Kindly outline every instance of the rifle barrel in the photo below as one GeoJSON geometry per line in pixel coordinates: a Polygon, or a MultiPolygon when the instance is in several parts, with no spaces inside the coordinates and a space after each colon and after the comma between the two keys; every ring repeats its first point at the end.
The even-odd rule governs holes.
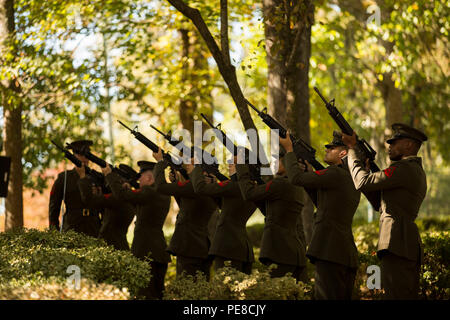
{"type": "Polygon", "coordinates": [[[130,131],[132,132],[135,131],[131,129],[122,122],[119,120],[117,120],[119,123],[130,131]]]}
{"type": "Polygon", "coordinates": [[[200,113],[203,118],[211,128],[215,128],[215,127],[203,113],[200,113]]]}
{"type": "Polygon", "coordinates": [[[325,98],[321,93],[317,87],[314,87],[314,89],[316,92],[324,102],[327,106],[328,104],[328,102],[325,98]]]}
{"type": "Polygon", "coordinates": [[[257,112],[260,113],[260,111],[251,103],[246,99],[245,98],[245,102],[253,109],[257,112]]]}

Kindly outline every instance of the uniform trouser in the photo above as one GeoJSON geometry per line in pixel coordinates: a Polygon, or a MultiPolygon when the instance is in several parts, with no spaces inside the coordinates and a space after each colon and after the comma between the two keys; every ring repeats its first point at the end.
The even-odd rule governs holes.
{"type": "Polygon", "coordinates": [[[140,290],[139,295],[144,297],[145,299],[150,300],[163,299],[164,283],[164,279],[167,271],[168,263],[161,263],[153,261],[149,264],[151,268],[151,278],[149,283],[147,287],[140,290]]]}
{"type": "Polygon", "coordinates": [[[406,259],[389,252],[386,252],[381,258],[381,284],[385,291],[384,299],[389,300],[413,300],[418,298],[420,275],[420,264],[419,262],[406,259]]]}
{"type": "Polygon", "coordinates": [[[208,258],[199,258],[189,257],[177,255],[176,262],[176,276],[178,277],[182,275],[182,273],[193,276],[196,276],[198,271],[202,272],[205,276],[207,281],[209,281],[210,275],[210,269],[212,262],[212,260],[208,258]]]}
{"type": "Polygon", "coordinates": [[[247,274],[251,274],[252,266],[252,262],[236,260],[223,257],[219,256],[215,256],[214,261],[214,270],[217,270],[225,266],[225,262],[230,262],[230,266],[235,269],[239,271],[247,274]]]}
{"type": "Polygon", "coordinates": [[[353,290],[356,274],[356,269],[340,264],[322,260],[315,260],[315,279],[314,298],[317,300],[351,300],[353,290]]]}
{"type": "Polygon", "coordinates": [[[292,277],[296,279],[297,281],[301,281],[305,282],[306,278],[306,267],[302,266],[293,265],[281,264],[273,262],[265,262],[266,265],[275,264],[277,268],[271,269],[270,274],[271,278],[284,277],[287,273],[291,273],[292,277]]]}

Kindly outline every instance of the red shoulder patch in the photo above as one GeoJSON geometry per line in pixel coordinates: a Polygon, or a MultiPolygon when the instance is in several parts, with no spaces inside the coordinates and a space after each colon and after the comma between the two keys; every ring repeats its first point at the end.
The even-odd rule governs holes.
{"type": "Polygon", "coordinates": [[[328,169],[329,168],[325,169],[313,171],[318,175],[324,175],[328,169]]]}
{"type": "Polygon", "coordinates": [[[108,199],[113,195],[110,193],[108,194],[104,194],[104,198],[107,199],[108,199]]]}
{"type": "Polygon", "coordinates": [[[189,183],[189,180],[183,182],[179,181],[178,180],[177,185],[181,187],[182,187],[189,183]]]}
{"type": "Polygon", "coordinates": [[[226,181],[221,181],[217,183],[222,187],[226,186],[230,181],[231,180],[224,180],[226,181]]]}
{"type": "Polygon", "coordinates": [[[266,185],[265,190],[267,192],[268,191],[270,187],[273,182],[273,180],[269,181],[266,185]]]}
{"type": "Polygon", "coordinates": [[[392,166],[384,170],[385,175],[389,178],[392,177],[393,174],[396,167],[394,166],[392,166]]]}
{"type": "Polygon", "coordinates": [[[133,189],[132,192],[137,193],[138,193],[142,190],[140,189],[133,189]]]}

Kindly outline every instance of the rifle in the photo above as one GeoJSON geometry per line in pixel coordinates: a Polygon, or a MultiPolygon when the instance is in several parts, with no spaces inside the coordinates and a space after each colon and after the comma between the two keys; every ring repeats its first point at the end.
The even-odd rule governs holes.
{"type": "Polygon", "coordinates": [[[123,177],[128,180],[132,180],[135,181],[139,179],[140,175],[139,173],[129,166],[124,164],[119,164],[119,168],[118,169],[122,171],[123,177]]]}
{"type": "MultiPolygon", "coordinates": [[[[216,136],[220,139],[222,143],[233,156],[237,156],[238,152],[238,148],[228,137],[225,132],[221,129],[221,125],[220,123],[215,126],[212,123],[203,113],[200,113],[203,118],[209,126],[213,129],[216,136]]],[[[253,154],[253,155],[257,160],[257,164],[249,164],[250,173],[252,180],[255,180],[259,184],[264,184],[260,174],[260,170],[261,164],[258,157],[253,154]]],[[[247,163],[251,162],[249,160],[251,151],[246,148],[245,151],[245,162],[247,163]]]]}
{"type": "MultiPolygon", "coordinates": [[[[217,160],[213,155],[206,151],[198,147],[194,147],[190,148],[193,157],[193,152],[198,151],[202,156],[202,160],[204,155],[208,156],[214,160],[214,164],[207,164],[202,161],[201,165],[204,171],[215,176],[221,181],[229,180],[229,178],[222,174],[218,169],[218,165],[217,160]]],[[[186,150],[190,149],[181,141],[173,137],[170,132],[166,134],[161,131],[152,125],[149,125],[164,137],[170,144],[176,148],[181,151],[186,150]]]]}
{"type": "MultiPolygon", "coordinates": [[[[330,115],[339,127],[344,134],[348,135],[352,135],[354,131],[352,128],[335,106],[335,99],[333,99],[328,102],[323,95],[322,95],[317,87],[313,88],[323,101],[330,115]]],[[[365,139],[359,139],[357,136],[357,144],[359,148],[369,160],[370,168],[371,172],[376,172],[380,171],[379,167],[374,162],[376,154],[376,151],[369,145],[365,139]]]]}
{"type": "MultiPolygon", "coordinates": [[[[170,167],[175,170],[179,171],[186,180],[188,180],[189,176],[185,169],[182,167],[181,163],[182,163],[181,159],[175,156],[168,153],[161,149],[163,156],[164,159],[168,162],[170,167]],[[173,162],[173,158],[175,158],[177,163],[173,162]]],[[[136,130],[132,129],[131,129],[119,120],[117,120],[120,124],[130,131],[134,136],[134,137],[148,148],[154,152],[158,152],[159,148],[158,146],[142,134],[136,130]]]]}
{"type": "MultiPolygon", "coordinates": [[[[303,140],[292,135],[289,136],[293,144],[294,153],[296,154],[297,159],[307,160],[316,170],[321,170],[325,167],[317,161],[315,157],[316,150],[303,140]]],[[[279,131],[279,135],[283,138],[287,138],[286,137],[287,130],[283,126],[267,113],[267,108],[265,108],[261,111],[259,110],[252,104],[245,98],[246,103],[253,109],[258,113],[258,115],[267,126],[272,129],[276,129],[279,131]]]]}
{"type": "MultiPolygon", "coordinates": [[[[91,176],[95,184],[101,187],[105,191],[106,187],[105,186],[104,176],[100,173],[86,166],[85,171],[87,175],[91,176]]],[[[73,154],[52,140],[50,140],[56,147],[64,153],[65,158],[66,158],[71,161],[74,165],[78,167],[82,167],[82,162],[73,154]]]]}
{"type": "Polygon", "coordinates": [[[130,179],[130,178],[129,174],[125,172],[121,169],[116,167],[91,153],[90,151],[85,151],[83,154],[85,157],[102,168],[104,168],[108,165],[111,167],[112,171],[116,173],[127,180],[128,183],[136,189],[140,188],[138,183],[137,183],[136,179],[130,179]]]}

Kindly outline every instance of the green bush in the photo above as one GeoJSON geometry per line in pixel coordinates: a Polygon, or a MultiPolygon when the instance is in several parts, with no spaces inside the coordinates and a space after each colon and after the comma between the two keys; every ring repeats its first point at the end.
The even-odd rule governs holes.
{"type": "Polygon", "coordinates": [[[450,216],[432,216],[428,217],[422,217],[424,218],[417,219],[416,223],[420,232],[431,231],[449,231],[450,229],[450,216]]]}
{"type": "Polygon", "coordinates": [[[90,280],[93,284],[108,284],[120,289],[127,288],[131,296],[135,296],[139,289],[146,286],[150,278],[149,266],[132,255],[131,252],[115,250],[112,246],[107,246],[104,241],[71,231],[63,233],[54,230],[40,231],[33,229],[22,229],[0,233],[0,283],[9,284],[15,281],[32,281],[53,278],[64,281],[72,274],[67,274],[67,268],[71,265],[77,265],[80,269],[82,278],[90,280]]]}
{"type": "MultiPolygon", "coordinates": [[[[432,232],[422,232],[421,236],[423,244],[424,254],[424,258],[420,280],[420,299],[450,299],[450,275],[448,271],[450,263],[450,232],[446,231],[434,231],[432,232]]],[[[354,299],[382,299],[382,290],[369,290],[366,285],[367,277],[366,270],[369,265],[380,265],[380,262],[376,255],[376,247],[378,239],[378,229],[377,224],[368,224],[354,229],[353,233],[359,253],[359,265],[355,282],[354,299]]],[[[439,226],[443,224],[435,224],[439,226]]]]}
{"type": "Polygon", "coordinates": [[[424,247],[424,261],[422,269],[422,273],[420,283],[421,287],[421,291],[420,293],[423,299],[439,299],[450,300],[450,275],[449,271],[450,261],[450,232],[446,231],[442,231],[440,232],[433,232],[421,235],[424,247]]]}
{"type": "Polygon", "coordinates": [[[81,279],[79,289],[75,288],[64,279],[55,277],[49,278],[37,278],[30,280],[13,280],[6,283],[0,283],[0,300],[88,300],[125,300],[129,299],[129,292],[125,289],[121,290],[114,286],[105,284],[98,284],[88,279],[81,279]]]}
{"type": "Polygon", "coordinates": [[[311,287],[301,282],[297,283],[295,279],[288,275],[280,278],[271,278],[269,274],[269,268],[263,271],[254,269],[251,275],[240,272],[235,269],[226,266],[217,270],[210,282],[206,281],[205,277],[199,272],[196,277],[190,276],[183,276],[176,279],[166,286],[164,297],[165,300],[303,300],[310,299],[311,291],[311,287]]]}

